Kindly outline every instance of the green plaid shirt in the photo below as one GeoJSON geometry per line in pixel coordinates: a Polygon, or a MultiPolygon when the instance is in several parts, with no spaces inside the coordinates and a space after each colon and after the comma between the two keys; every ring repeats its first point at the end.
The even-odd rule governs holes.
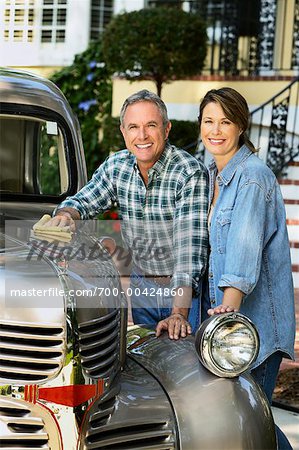
{"type": "Polygon", "coordinates": [[[172,275],[171,287],[192,286],[196,289],[206,267],[208,243],[207,221],[208,199],[208,185],[206,169],[200,162],[186,152],[167,143],[161,157],[148,172],[148,185],[146,186],[139,172],[135,156],[127,150],[120,151],[107,158],[105,162],[97,169],[92,178],[75,196],[67,198],[59,207],[72,207],[78,211],[82,219],[89,219],[109,209],[117,202],[122,228],[122,233],[126,246],[131,250],[133,262],[143,273],[155,275],[172,275]]]}

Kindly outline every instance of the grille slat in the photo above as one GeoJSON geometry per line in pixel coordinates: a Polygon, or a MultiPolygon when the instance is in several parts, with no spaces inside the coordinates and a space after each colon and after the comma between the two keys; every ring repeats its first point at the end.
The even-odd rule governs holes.
{"type": "Polygon", "coordinates": [[[49,440],[49,436],[45,428],[45,423],[43,419],[37,416],[29,409],[31,408],[17,400],[2,398],[0,400],[0,414],[1,430],[0,445],[1,449],[18,450],[50,450],[49,440]]]}
{"type": "Polygon", "coordinates": [[[117,348],[118,344],[117,341],[114,341],[111,345],[90,355],[85,356],[85,354],[83,351],[81,352],[82,360],[84,360],[87,364],[90,360],[91,362],[95,357],[97,358],[101,358],[103,357],[117,348]]]}
{"type": "Polygon", "coordinates": [[[15,351],[15,352],[19,351],[23,354],[24,350],[26,353],[33,352],[43,353],[48,355],[51,356],[51,353],[58,353],[59,347],[58,345],[58,348],[53,347],[47,348],[41,348],[34,346],[26,345],[26,348],[20,344],[14,344],[7,342],[2,341],[1,344],[1,351],[4,352],[11,350],[11,349],[15,351]]]}
{"type": "Polygon", "coordinates": [[[105,322],[109,327],[109,324],[114,321],[113,320],[115,317],[116,319],[119,314],[119,312],[116,308],[103,316],[94,318],[84,322],[79,323],[79,329],[83,329],[87,332],[93,328],[94,327],[97,329],[105,327],[105,322]]]}
{"type": "Polygon", "coordinates": [[[90,416],[89,421],[91,428],[95,428],[106,424],[108,419],[113,413],[115,409],[116,396],[117,396],[120,390],[120,384],[111,388],[104,396],[98,404],[98,411],[96,411],[90,416]]]}
{"type": "MultiPolygon", "coordinates": [[[[41,359],[28,356],[20,356],[18,355],[16,356],[12,354],[2,354],[1,349],[0,351],[0,365],[5,364],[5,360],[9,359],[9,361],[13,361],[22,363],[39,364],[41,363],[41,359]],[[3,360],[2,362],[2,358],[6,358],[3,360]]],[[[57,364],[59,364],[59,358],[47,359],[43,358],[42,360],[42,364],[46,366],[47,365],[54,365],[57,359],[57,364]]]]}
{"type": "Polygon", "coordinates": [[[55,325],[43,324],[34,325],[24,324],[0,323],[0,380],[5,383],[9,381],[24,382],[28,384],[34,383],[55,377],[59,372],[63,363],[65,344],[65,331],[63,327],[55,325]]]}
{"type": "Polygon", "coordinates": [[[91,450],[96,448],[100,449],[103,448],[111,450],[116,449],[149,449],[153,448],[166,449],[174,449],[174,439],[172,430],[166,422],[161,422],[151,423],[141,422],[139,423],[128,423],[124,426],[122,422],[118,424],[114,423],[113,426],[103,426],[96,430],[90,429],[86,436],[86,449],[91,450]]]}
{"type": "Polygon", "coordinates": [[[83,330],[85,331],[80,330],[82,338],[94,338],[98,336],[99,336],[99,338],[104,334],[106,334],[110,332],[110,330],[114,329],[117,324],[117,319],[115,319],[109,323],[104,325],[102,324],[98,324],[96,325],[102,327],[89,330],[83,330]]]}
{"type": "Polygon", "coordinates": [[[111,340],[115,340],[118,334],[119,329],[118,324],[115,324],[112,330],[111,330],[109,334],[107,334],[100,336],[96,336],[92,338],[88,337],[88,338],[80,336],[80,341],[82,350],[89,349],[93,349],[94,347],[98,347],[99,343],[103,345],[105,345],[111,341],[111,340]]]}
{"type": "MultiPolygon", "coordinates": [[[[103,358],[103,360],[100,359],[96,360],[96,358],[93,362],[93,360],[89,361],[89,364],[85,364],[86,368],[86,370],[90,371],[94,371],[103,369],[108,367],[112,365],[115,360],[115,355],[114,353],[108,357],[103,358]]],[[[85,362],[82,358],[82,363],[85,362]]]]}
{"type": "Polygon", "coordinates": [[[56,372],[57,368],[56,366],[54,370],[50,370],[46,368],[43,367],[43,365],[40,365],[42,370],[31,367],[26,368],[23,366],[15,366],[6,364],[5,369],[7,370],[3,370],[3,366],[2,364],[0,373],[3,373],[9,370],[13,376],[13,374],[39,375],[43,376],[48,374],[52,374],[56,372]]]}
{"type": "Polygon", "coordinates": [[[27,340],[29,339],[33,341],[37,340],[38,341],[46,341],[44,342],[51,341],[59,341],[59,335],[48,335],[50,336],[32,334],[26,333],[18,333],[18,329],[14,332],[8,332],[0,331],[0,338],[9,338],[27,340]]]}
{"type": "Polygon", "coordinates": [[[79,333],[79,347],[81,358],[82,366],[85,372],[91,377],[100,377],[104,378],[109,376],[114,371],[118,370],[120,357],[119,356],[120,349],[119,344],[120,322],[120,313],[117,309],[112,311],[99,318],[93,318],[88,321],[82,322],[78,325],[79,333]]]}

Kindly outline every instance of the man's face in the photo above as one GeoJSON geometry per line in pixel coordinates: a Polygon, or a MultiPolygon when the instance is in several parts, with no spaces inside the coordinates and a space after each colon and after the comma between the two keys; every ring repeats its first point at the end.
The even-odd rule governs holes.
{"type": "Polygon", "coordinates": [[[155,103],[148,101],[140,101],[128,106],[125,113],[123,124],[120,128],[126,144],[127,149],[135,155],[139,166],[147,169],[151,168],[160,157],[165,147],[165,142],[167,138],[171,127],[170,121],[164,129],[161,113],[155,103]]]}

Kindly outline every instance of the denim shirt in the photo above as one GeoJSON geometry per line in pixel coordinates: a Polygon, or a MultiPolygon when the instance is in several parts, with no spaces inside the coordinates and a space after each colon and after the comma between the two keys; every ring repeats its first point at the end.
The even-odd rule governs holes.
{"type": "Polygon", "coordinates": [[[295,321],[294,298],[290,252],[284,204],[279,185],[272,171],[254,154],[246,146],[242,146],[219,174],[213,160],[209,167],[210,189],[210,205],[212,201],[216,175],[219,187],[219,195],[212,215],[210,229],[209,288],[211,306],[214,307],[222,303],[224,287],[235,287],[245,294],[239,311],[250,318],[256,326],[260,336],[260,351],[253,368],[257,367],[269,356],[276,351],[282,351],[285,356],[294,358],[295,321]]]}

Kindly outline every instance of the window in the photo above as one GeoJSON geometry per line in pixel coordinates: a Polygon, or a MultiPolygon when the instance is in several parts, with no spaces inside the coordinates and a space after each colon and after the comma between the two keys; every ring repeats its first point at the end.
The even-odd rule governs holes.
{"type": "Polygon", "coordinates": [[[53,21],[53,10],[51,9],[47,9],[43,11],[42,24],[43,25],[52,25],[53,21]]]}
{"type": "Polygon", "coordinates": [[[5,0],[4,13],[4,41],[23,42],[32,42],[33,37],[34,17],[34,9],[31,7],[34,6],[34,0],[5,0]]]}
{"type": "Polygon", "coordinates": [[[91,5],[91,17],[90,21],[91,25],[90,30],[90,38],[93,40],[97,39],[103,31],[105,27],[110,21],[112,17],[113,13],[113,0],[92,0],[91,5]]]}
{"type": "Polygon", "coordinates": [[[16,117],[2,115],[0,118],[1,142],[1,150],[0,157],[1,167],[6,168],[0,172],[0,191],[5,192],[23,194],[36,194],[53,195],[58,196],[67,191],[69,182],[65,151],[66,144],[62,131],[57,122],[45,120],[33,117],[20,116],[16,117]]]}
{"type": "Polygon", "coordinates": [[[50,30],[42,30],[41,37],[42,42],[51,42],[52,40],[52,31],[50,30]]]}
{"type": "Polygon", "coordinates": [[[51,42],[54,43],[65,42],[65,30],[67,18],[67,0],[43,0],[42,30],[41,35],[41,41],[45,43],[51,42]]]}
{"type": "Polygon", "coordinates": [[[14,41],[17,42],[22,42],[23,38],[23,30],[14,30],[14,35],[13,33],[14,41]]]}
{"type": "Polygon", "coordinates": [[[33,30],[28,30],[27,35],[27,41],[29,42],[33,42],[33,30]]]}

